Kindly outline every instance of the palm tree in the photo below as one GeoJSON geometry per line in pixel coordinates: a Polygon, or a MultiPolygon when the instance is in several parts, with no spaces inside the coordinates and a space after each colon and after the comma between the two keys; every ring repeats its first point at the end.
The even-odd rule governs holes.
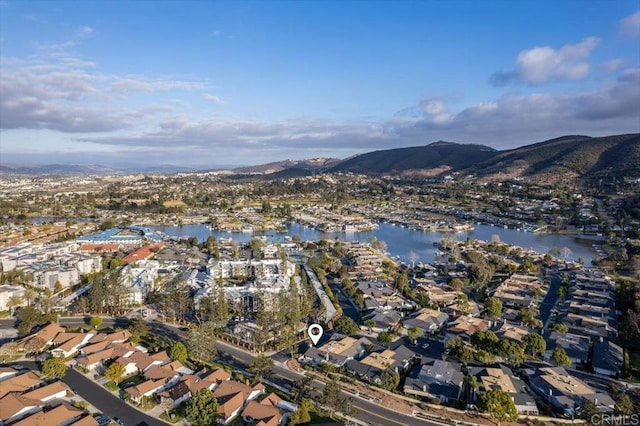
{"type": "Polygon", "coordinates": [[[9,298],[9,299],[6,304],[9,309],[14,308],[22,305],[23,301],[23,297],[19,295],[15,294],[9,298]]]}
{"type": "Polygon", "coordinates": [[[24,293],[24,298],[29,306],[31,305],[33,300],[37,297],[37,292],[34,290],[30,288],[27,288],[24,293]]]}
{"type": "Polygon", "coordinates": [[[408,330],[408,336],[411,341],[411,343],[415,345],[418,338],[423,337],[424,333],[422,329],[417,327],[412,327],[412,328],[408,330]]]}

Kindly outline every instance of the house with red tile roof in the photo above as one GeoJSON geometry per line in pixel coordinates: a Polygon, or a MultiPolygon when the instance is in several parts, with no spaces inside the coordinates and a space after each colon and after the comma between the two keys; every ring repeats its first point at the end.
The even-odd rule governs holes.
{"type": "Polygon", "coordinates": [[[217,369],[195,374],[187,374],[182,376],[177,384],[164,391],[159,394],[161,400],[171,400],[175,408],[182,403],[189,400],[194,393],[203,388],[214,390],[221,382],[230,380],[230,373],[223,369],[217,369]]]}
{"type": "Polygon", "coordinates": [[[7,424],[25,417],[30,414],[34,413],[41,410],[44,404],[40,401],[27,398],[15,393],[9,393],[0,399],[0,424],[7,424]]]}
{"type": "Polygon", "coordinates": [[[147,245],[143,246],[131,253],[130,253],[122,259],[124,264],[129,264],[137,262],[137,261],[146,260],[150,258],[157,252],[164,248],[164,244],[155,244],[153,245],[147,245]]]}
{"type": "Polygon", "coordinates": [[[80,417],[84,415],[84,411],[76,408],[66,403],[63,403],[47,411],[40,411],[25,418],[16,423],[12,424],[12,426],[57,426],[74,424],[73,422],[80,419],[80,417]]]}
{"type": "Polygon", "coordinates": [[[2,381],[18,374],[18,370],[15,369],[11,367],[0,367],[0,381],[2,381]]]}
{"type": "Polygon", "coordinates": [[[253,386],[235,381],[228,380],[221,383],[214,389],[214,394],[218,400],[219,404],[218,410],[223,424],[228,424],[235,419],[240,412],[245,403],[256,398],[264,392],[265,387],[260,383],[253,386]]]}
{"type": "Polygon", "coordinates": [[[60,333],[53,339],[52,344],[56,347],[48,351],[55,357],[59,357],[68,358],[75,354],[81,348],[86,345],[95,334],[93,333],[65,333],[60,333]]]}
{"type": "Polygon", "coordinates": [[[163,388],[165,384],[165,380],[147,380],[135,386],[125,389],[125,392],[130,395],[131,400],[137,403],[141,403],[144,397],[148,398],[163,388]]]}
{"type": "Polygon", "coordinates": [[[56,399],[65,397],[68,391],[70,393],[70,388],[64,383],[60,381],[56,381],[28,392],[22,394],[24,397],[45,402],[45,403],[56,399]]]}
{"type": "Polygon", "coordinates": [[[16,392],[20,393],[31,390],[38,386],[42,384],[42,380],[32,372],[29,372],[24,374],[14,376],[10,378],[0,382],[0,398],[2,398],[9,393],[16,392]]]}

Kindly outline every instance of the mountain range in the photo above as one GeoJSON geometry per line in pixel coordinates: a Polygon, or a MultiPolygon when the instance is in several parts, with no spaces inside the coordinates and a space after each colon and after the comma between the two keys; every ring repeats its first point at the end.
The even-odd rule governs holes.
{"type": "MultiPolygon", "coordinates": [[[[231,172],[241,176],[253,176],[260,175],[266,178],[294,177],[326,172],[351,172],[369,174],[385,174],[431,176],[454,172],[472,173],[487,179],[499,179],[519,177],[534,177],[549,181],[587,177],[628,176],[640,176],[640,133],[599,137],[593,137],[577,135],[566,136],[509,150],[497,150],[485,145],[467,144],[440,141],[424,146],[380,150],[357,155],[343,160],[332,158],[317,158],[305,160],[287,160],[254,166],[234,168],[231,172]]],[[[0,165],[0,173],[27,174],[105,174],[131,172],[133,170],[120,170],[102,166],[53,165],[35,166],[18,166],[0,165]]],[[[135,170],[138,172],[152,172],[171,173],[193,170],[185,167],[167,166],[158,166],[135,170]]]]}

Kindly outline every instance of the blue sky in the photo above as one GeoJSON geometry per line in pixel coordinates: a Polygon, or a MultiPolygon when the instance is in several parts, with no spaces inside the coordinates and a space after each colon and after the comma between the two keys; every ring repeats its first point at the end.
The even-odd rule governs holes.
{"type": "Polygon", "coordinates": [[[0,0],[0,163],[61,163],[133,166],[168,164],[201,167],[255,164],[288,158],[343,157],[378,149],[423,145],[439,140],[485,144],[502,150],[567,134],[605,135],[640,131],[640,6],[638,1],[355,1],[261,1],[257,2],[161,1],[96,1],[74,2],[0,0]]]}

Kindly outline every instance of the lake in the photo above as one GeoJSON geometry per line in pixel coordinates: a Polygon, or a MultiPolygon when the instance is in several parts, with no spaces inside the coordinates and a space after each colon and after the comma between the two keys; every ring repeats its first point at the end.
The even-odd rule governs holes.
{"type": "Polygon", "coordinates": [[[581,256],[587,265],[598,255],[591,245],[602,241],[603,237],[588,235],[565,235],[541,233],[537,234],[485,225],[475,225],[475,230],[453,233],[417,231],[388,224],[380,224],[379,229],[370,232],[354,233],[322,233],[312,228],[302,226],[294,223],[289,223],[286,234],[273,231],[262,233],[221,232],[209,230],[207,226],[203,224],[176,226],[149,226],[149,228],[160,231],[170,236],[183,237],[197,237],[201,243],[212,234],[216,239],[225,238],[231,238],[239,242],[248,242],[255,235],[266,235],[270,242],[283,242],[286,236],[299,235],[302,240],[319,240],[323,238],[335,239],[345,241],[359,241],[368,242],[372,236],[387,243],[387,250],[391,256],[397,256],[401,261],[409,262],[408,255],[412,251],[418,254],[420,262],[433,263],[437,249],[432,244],[440,241],[444,235],[455,235],[458,240],[464,240],[468,237],[472,239],[491,241],[493,235],[497,235],[501,241],[527,249],[532,249],[540,253],[547,253],[553,248],[561,249],[566,246],[572,252],[568,259],[576,261],[581,256]]]}

